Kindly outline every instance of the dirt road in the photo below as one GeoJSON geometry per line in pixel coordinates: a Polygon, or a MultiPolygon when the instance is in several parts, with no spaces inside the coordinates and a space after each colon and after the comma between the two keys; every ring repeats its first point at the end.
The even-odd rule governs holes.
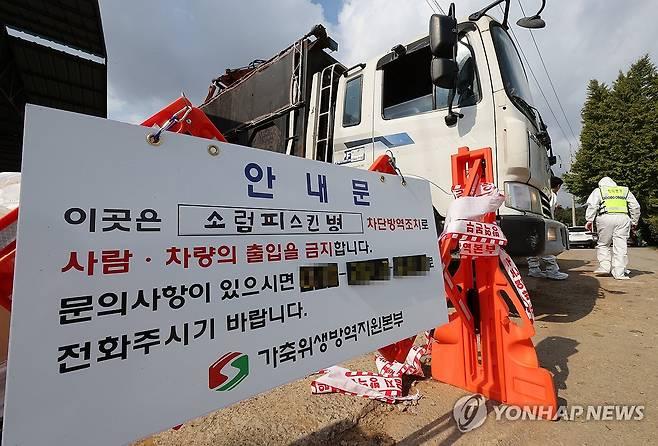
{"type": "MultiPolygon", "coordinates": [[[[653,444],[658,430],[658,329],[658,251],[648,248],[636,248],[629,251],[632,281],[616,281],[610,277],[598,278],[592,274],[595,267],[593,250],[572,250],[559,257],[560,267],[571,275],[565,282],[526,278],[526,284],[530,290],[537,318],[535,343],[541,365],[553,373],[560,404],[572,407],[578,405],[645,405],[642,421],[547,421],[497,420],[490,402],[488,418],[483,426],[464,434],[459,432],[452,417],[453,404],[467,392],[430,379],[414,382],[414,392],[417,388],[423,397],[416,406],[391,406],[358,398],[339,395],[310,396],[310,378],[293,383],[187,424],[179,431],[168,431],[142,442],[139,446],[271,444],[371,445],[468,444],[653,444]]],[[[352,361],[347,366],[369,370],[376,370],[370,354],[352,361]]]]}

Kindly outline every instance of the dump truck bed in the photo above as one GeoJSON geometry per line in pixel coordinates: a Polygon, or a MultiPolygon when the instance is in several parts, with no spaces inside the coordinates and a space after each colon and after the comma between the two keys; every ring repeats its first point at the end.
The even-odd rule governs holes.
{"type": "Polygon", "coordinates": [[[326,67],[338,63],[333,57],[325,52],[326,48],[337,48],[337,44],[327,36],[322,26],[317,32],[316,27],[313,31],[282,51],[272,58],[246,71],[243,77],[224,88],[220,85],[220,92],[201,106],[203,110],[215,125],[230,142],[257,148],[300,156],[304,156],[304,146],[306,135],[313,75],[321,71],[326,67]]]}

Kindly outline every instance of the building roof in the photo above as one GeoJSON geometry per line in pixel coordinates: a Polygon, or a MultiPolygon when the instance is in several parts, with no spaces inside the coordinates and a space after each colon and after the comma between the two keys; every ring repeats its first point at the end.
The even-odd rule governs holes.
{"type": "Polygon", "coordinates": [[[20,171],[24,110],[25,102],[98,116],[105,117],[107,112],[107,85],[106,52],[99,9],[97,0],[3,0],[0,4],[0,75],[0,171],[20,171]],[[74,55],[59,49],[37,43],[42,38],[61,45],[86,52],[94,56],[89,59],[74,55]],[[14,33],[9,33],[6,26],[25,34],[38,37],[34,39],[23,38],[14,33]]]}
{"type": "Polygon", "coordinates": [[[100,57],[106,57],[106,50],[99,7],[97,0],[1,0],[0,5],[0,22],[10,26],[74,48],[82,50],[100,57]]]}

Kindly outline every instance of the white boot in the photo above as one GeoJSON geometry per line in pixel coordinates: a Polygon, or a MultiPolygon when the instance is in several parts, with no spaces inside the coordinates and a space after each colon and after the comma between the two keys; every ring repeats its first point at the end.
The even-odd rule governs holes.
{"type": "Polygon", "coordinates": [[[611,273],[611,262],[608,260],[601,260],[603,261],[599,261],[599,265],[595,271],[594,270],[594,274],[599,275],[610,275],[611,273]]]}
{"type": "Polygon", "coordinates": [[[553,271],[545,273],[546,278],[553,280],[564,280],[568,278],[568,274],[563,272],[558,271],[552,272],[553,271]]]}
{"type": "Polygon", "coordinates": [[[624,268],[612,268],[612,274],[615,279],[620,280],[628,280],[631,278],[626,275],[626,269],[624,268]]]}
{"type": "Polygon", "coordinates": [[[530,268],[528,274],[531,277],[540,278],[544,278],[546,277],[546,273],[539,268],[530,268]]]}
{"type": "Polygon", "coordinates": [[[545,277],[552,280],[564,280],[568,278],[568,274],[559,271],[559,268],[556,257],[551,255],[541,257],[546,264],[546,268],[545,277]]]}

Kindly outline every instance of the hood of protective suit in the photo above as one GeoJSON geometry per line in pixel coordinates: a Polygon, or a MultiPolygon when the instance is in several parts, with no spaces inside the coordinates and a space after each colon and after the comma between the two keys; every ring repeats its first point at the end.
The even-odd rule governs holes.
{"type": "Polygon", "coordinates": [[[610,178],[606,176],[607,177],[603,177],[598,183],[598,186],[601,187],[605,186],[610,187],[614,187],[618,185],[610,178]]]}

